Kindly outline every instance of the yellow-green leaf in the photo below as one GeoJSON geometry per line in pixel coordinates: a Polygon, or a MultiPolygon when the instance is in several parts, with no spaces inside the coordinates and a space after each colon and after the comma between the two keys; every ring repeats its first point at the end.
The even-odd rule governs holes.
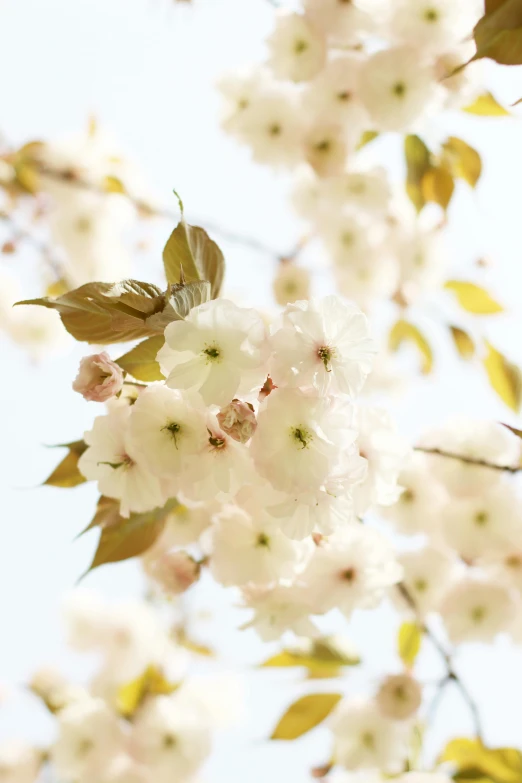
{"type": "Polygon", "coordinates": [[[422,188],[422,181],[426,173],[431,167],[431,153],[420,137],[413,135],[407,135],[405,138],[404,147],[407,171],[406,188],[407,194],[417,210],[420,211],[426,202],[424,196],[422,188]]]}
{"type": "Polygon", "coordinates": [[[70,289],[66,282],[62,277],[47,286],[46,293],[46,297],[56,298],[66,293],[70,289]]]}
{"type": "Polygon", "coordinates": [[[470,186],[475,187],[482,173],[482,162],[479,153],[472,147],[460,138],[451,136],[443,145],[443,159],[445,164],[452,172],[454,176],[465,180],[470,186]]]}
{"type": "Polygon", "coordinates": [[[84,441],[83,440],[61,445],[59,447],[68,448],[68,453],[46,480],[44,485],[66,488],[70,488],[86,482],[85,478],[78,469],[78,463],[79,459],[87,447],[84,441]]]}
{"type": "MultiPolygon", "coordinates": [[[[127,518],[121,517],[117,511],[118,505],[116,500],[116,508],[110,504],[110,499],[103,499],[105,502],[103,508],[98,508],[95,518],[88,528],[101,525],[101,533],[96,552],[89,571],[104,564],[118,562],[141,555],[153,545],[162,532],[169,514],[174,510],[177,505],[176,499],[169,499],[163,507],[139,514],[133,513],[127,518]]],[[[116,466],[115,470],[121,469],[116,466]]]]}
{"type": "Polygon", "coordinates": [[[475,353],[475,345],[469,334],[464,330],[457,326],[450,325],[450,331],[455,345],[460,356],[464,359],[469,359],[473,357],[475,353]]]}
{"type": "Polygon", "coordinates": [[[164,335],[157,335],[148,338],[120,357],[115,361],[119,366],[137,380],[149,382],[162,380],[164,377],[156,360],[157,354],[164,344],[164,335]]]}
{"type": "Polygon", "coordinates": [[[416,623],[410,622],[405,622],[399,627],[398,638],[398,651],[402,661],[408,669],[412,668],[420,650],[422,639],[422,631],[416,623]]]}
{"type": "Polygon", "coordinates": [[[470,282],[454,280],[449,280],[444,284],[445,289],[451,291],[456,295],[459,305],[468,312],[479,315],[486,315],[495,314],[503,311],[502,306],[492,298],[488,292],[482,287],[470,282]]]}
{"type": "Polygon", "coordinates": [[[317,693],[307,695],[299,699],[290,706],[279,721],[270,738],[284,740],[293,740],[301,736],[315,727],[325,720],[342,698],[342,694],[328,693],[317,693]]]}
{"type": "Polygon", "coordinates": [[[460,738],[450,741],[439,758],[439,762],[448,762],[453,764],[461,775],[459,779],[463,779],[465,772],[477,773],[477,779],[481,775],[496,783],[520,783],[522,779],[522,752],[515,748],[501,748],[493,749],[485,747],[479,739],[460,738]]]}
{"type": "Polygon", "coordinates": [[[400,318],[395,324],[390,331],[389,340],[389,349],[396,352],[405,342],[411,342],[416,345],[421,355],[422,361],[421,370],[423,374],[429,374],[433,366],[433,355],[432,350],[429,344],[418,328],[412,324],[400,318]]]}
{"type": "Polygon", "coordinates": [[[356,652],[346,651],[335,637],[325,637],[320,639],[310,640],[306,647],[297,649],[284,649],[261,664],[261,668],[272,667],[280,668],[293,667],[302,667],[307,668],[310,678],[327,678],[339,676],[342,667],[358,665],[361,661],[356,652]]]}
{"type": "Polygon", "coordinates": [[[216,298],[219,294],[222,285],[224,274],[224,257],[219,247],[208,235],[204,229],[188,225],[185,221],[182,213],[182,219],[169,238],[163,252],[163,258],[165,273],[169,284],[178,284],[182,282],[209,281],[211,285],[211,297],[216,298]]]}
{"type": "Polygon", "coordinates": [[[361,136],[356,146],[356,150],[359,150],[371,142],[379,136],[379,132],[375,131],[364,131],[361,136]]]}
{"type": "Polygon", "coordinates": [[[169,695],[175,691],[179,686],[168,681],[164,676],[160,669],[151,664],[140,677],[122,686],[118,689],[116,705],[119,713],[126,718],[132,718],[139,707],[143,704],[147,697],[152,696],[169,695]]]}
{"type": "Polygon", "coordinates": [[[114,176],[109,175],[104,178],[103,184],[103,188],[106,192],[111,193],[125,194],[126,192],[125,186],[123,184],[118,178],[114,176]]]}
{"type": "Polygon", "coordinates": [[[520,369],[510,361],[487,341],[485,343],[487,354],[484,360],[484,364],[489,380],[490,384],[494,390],[509,407],[518,412],[521,403],[522,393],[522,382],[520,369]]]}
{"type": "Polygon", "coordinates": [[[490,92],[484,92],[475,99],[473,103],[463,109],[463,111],[476,115],[493,117],[504,116],[509,116],[509,111],[502,106],[490,92]]]}
{"type": "Polygon", "coordinates": [[[422,179],[421,186],[422,194],[426,202],[432,202],[436,203],[446,210],[451,200],[454,190],[454,180],[452,175],[444,166],[436,166],[429,169],[424,175],[422,179]]]}

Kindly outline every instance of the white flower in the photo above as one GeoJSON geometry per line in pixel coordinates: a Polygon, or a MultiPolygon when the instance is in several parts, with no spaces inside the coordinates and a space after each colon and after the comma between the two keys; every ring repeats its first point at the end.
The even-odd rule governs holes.
{"type": "Polygon", "coordinates": [[[63,325],[55,312],[43,307],[29,306],[22,305],[12,309],[9,314],[6,330],[15,343],[23,347],[34,361],[39,361],[62,350],[67,343],[67,336],[64,331],[63,325]]]}
{"type": "Polygon", "coordinates": [[[379,226],[372,225],[373,232],[370,234],[367,222],[347,211],[340,212],[337,208],[334,212],[329,211],[326,217],[321,220],[319,235],[326,249],[331,255],[336,265],[349,267],[353,263],[366,258],[371,252],[379,238],[379,226]]]}
{"type": "Polygon", "coordinates": [[[95,780],[104,772],[123,747],[124,737],[116,715],[108,707],[103,700],[88,698],[67,707],[58,714],[58,737],[51,750],[51,758],[59,777],[73,780],[85,776],[95,780]]]}
{"type": "Polygon", "coordinates": [[[105,607],[100,595],[96,592],[82,589],[76,589],[66,596],[63,603],[63,610],[64,621],[67,633],[67,643],[74,649],[82,651],[90,650],[101,644],[104,635],[106,618],[105,607]]]}
{"type": "Polygon", "coordinates": [[[155,783],[170,783],[188,779],[194,774],[210,753],[211,749],[211,736],[208,724],[202,722],[200,713],[188,710],[185,703],[175,696],[161,696],[148,701],[137,715],[132,729],[131,742],[131,751],[133,756],[146,767],[151,780],[155,783]]]}
{"type": "Polygon", "coordinates": [[[348,150],[346,134],[342,124],[328,124],[323,121],[318,121],[311,127],[307,129],[303,139],[303,149],[304,157],[319,177],[329,177],[339,175],[344,169],[348,150]]]}
{"type": "Polygon", "coordinates": [[[241,132],[249,109],[270,86],[271,82],[266,73],[261,68],[252,71],[242,72],[235,71],[225,75],[219,81],[217,86],[225,101],[225,105],[222,120],[222,127],[227,133],[236,134],[241,138],[241,132]]]}
{"type": "Polygon", "coordinates": [[[241,127],[240,139],[251,148],[253,158],[259,163],[264,163],[275,166],[293,166],[298,163],[302,155],[303,119],[295,93],[280,87],[265,92],[256,100],[245,114],[241,127]]]}
{"type": "Polygon", "coordinates": [[[192,309],[184,320],[171,322],[165,330],[165,344],[159,352],[157,357],[168,386],[175,389],[193,389],[198,390],[206,404],[226,405],[233,399],[248,376],[250,390],[256,385],[261,386],[266,375],[263,365],[263,350],[265,338],[265,327],[256,310],[241,308],[228,300],[216,299],[192,309]]]}
{"type": "Polygon", "coordinates": [[[445,599],[440,607],[440,611],[450,638],[453,643],[458,644],[469,641],[491,642],[500,632],[507,630],[516,613],[516,605],[510,592],[504,586],[485,580],[480,581],[469,577],[460,581],[446,593],[445,599]]]}
{"type": "Polygon", "coordinates": [[[222,512],[216,515],[210,533],[211,548],[210,569],[215,579],[224,585],[244,585],[250,582],[262,585],[294,576],[304,554],[303,546],[291,540],[281,533],[274,519],[256,504],[250,504],[257,507],[246,509],[230,505],[225,507],[222,512]]]}
{"type": "Polygon", "coordinates": [[[381,131],[406,131],[425,114],[433,100],[436,84],[430,67],[421,60],[418,50],[407,47],[398,47],[384,50],[370,56],[362,66],[360,72],[359,94],[372,120],[381,131]]]}
{"type": "Polygon", "coordinates": [[[308,394],[296,389],[275,389],[266,399],[259,412],[257,429],[250,448],[258,473],[270,481],[274,488],[289,492],[314,492],[320,489],[334,471],[342,455],[353,453],[352,445],[357,433],[350,428],[350,411],[332,399],[319,394],[308,394]]]}
{"type": "MultiPolygon", "coordinates": [[[[440,449],[451,454],[459,455],[472,460],[482,460],[497,465],[517,465],[520,460],[520,441],[503,426],[492,421],[472,419],[461,416],[450,419],[440,428],[427,433],[421,440],[420,445],[432,449],[440,449]]],[[[487,487],[491,487],[503,480],[502,471],[467,463],[461,460],[437,455],[429,455],[429,469],[434,477],[441,481],[452,495],[462,497],[484,492],[487,487]]]]}
{"type": "Polygon", "coordinates": [[[356,142],[364,128],[369,122],[369,118],[358,93],[358,72],[362,60],[360,56],[350,54],[338,57],[330,61],[318,75],[306,87],[303,93],[303,107],[307,117],[312,117],[314,121],[320,120],[325,123],[342,124],[350,141],[356,142]]]}
{"type": "Polygon", "coordinates": [[[209,674],[193,676],[183,682],[175,695],[180,707],[184,704],[189,712],[199,713],[201,723],[207,724],[213,728],[228,728],[241,718],[245,707],[244,698],[245,694],[243,678],[236,673],[223,672],[217,673],[213,672],[209,674]]]}
{"type": "Polygon", "coordinates": [[[354,489],[355,510],[358,515],[363,515],[374,503],[386,506],[396,502],[400,494],[399,475],[410,453],[410,449],[406,440],[397,432],[395,424],[387,411],[378,407],[360,406],[356,409],[356,425],[359,431],[358,439],[359,453],[368,461],[368,470],[364,481],[354,489]]]}
{"type": "Polygon", "coordinates": [[[337,607],[348,617],[355,608],[367,609],[376,607],[384,597],[388,589],[402,578],[402,567],[396,562],[393,549],[383,536],[375,530],[361,525],[353,525],[321,542],[315,550],[308,566],[302,575],[301,580],[308,590],[310,603],[314,613],[323,613],[337,607]]]}
{"type": "Polygon", "coordinates": [[[268,63],[277,77],[283,79],[288,79],[295,82],[307,81],[316,76],[325,64],[327,52],[325,40],[323,34],[312,26],[305,16],[294,13],[279,13],[276,19],[276,27],[268,39],[269,57],[268,63]]]}
{"type": "MultiPolygon", "coordinates": [[[[138,764],[126,753],[122,753],[121,755],[117,756],[109,766],[96,781],[96,783],[150,783],[146,768],[138,764]]],[[[79,780],[78,783],[93,783],[92,778],[87,775],[79,780]]]]}
{"type": "Polygon", "coordinates": [[[365,2],[360,0],[352,0],[348,2],[343,2],[339,0],[304,0],[305,13],[315,25],[336,42],[341,42],[345,44],[352,44],[357,42],[361,36],[370,31],[373,26],[372,20],[365,10],[365,2]]]}
{"type": "Polygon", "coordinates": [[[511,485],[502,483],[489,490],[486,487],[482,494],[468,498],[455,498],[447,505],[442,516],[442,532],[447,544],[456,550],[465,561],[472,561],[481,556],[502,553],[506,555],[522,540],[522,518],[520,510],[520,500],[511,485]]]}
{"type": "Polygon", "coordinates": [[[310,295],[310,275],[309,271],[292,263],[281,263],[273,282],[273,291],[276,302],[280,305],[284,306],[288,303],[300,300],[308,299],[310,295]]]}
{"type": "Polygon", "coordinates": [[[154,552],[146,554],[141,560],[146,574],[155,584],[162,591],[168,596],[178,595],[188,590],[199,579],[201,568],[197,561],[185,551],[171,550],[157,554],[154,552]]]}
{"type": "Polygon", "coordinates": [[[250,628],[255,629],[263,641],[277,641],[285,631],[293,631],[298,637],[315,637],[319,631],[309,616],[311,609],[306,591],[299,585],[248,585],[242,590],[243,600],[243,606],[254,611],[252,619],[243,625],[243,629],[250,628]]]}
{"type": "Polygon", "coordinates": [[[141,393],[131,410],[129,425],[129,437],[133,450],[150,471],[160,477],[175,479],[180,478],[188,458],[200,452],[206,444],[208,437],[205,417],[206,413],[201,401],[194,395],[187,394],[158,383],[150,386],[141,393]]]}
{"type": "Polygon", "coordinates": [[[391,34],[398,40],[416,47],[425,52],[443,52],[470,36],[475,25],[482,14],[481,2],[466,0],[456,4],[450,0],[399,0],[393,4],[392,14],[389,24],[391,34]]]}
{"type": "Polygon", "coordinates": [[[412,230],[399,227],[396,231],[396,256],[399,262],[401,271],[401,292],[408,302],[415,302],[423,294],[434,290],[441,286],[447,273],[448,261],[448,252],[441,232],[438,228],[434,230],[422,230],[417,226],[412,230]]]}
{"type": "Polygon", "coordinates": [[[0,779],[1,783],[34,783],[37,779],[42,761],[41,755],[32,747],[20,741],[11,740],[13,741],[3,741],[0,745],[0,779]]]}
{"type": "Polygon", "coordinates": [[[217,510],[214,503],[193,502],[181,494],[177,497],[180,503],[168,516],[163,532],[154,545],[154,551],[165,551],[176,546],[182,546],[196,542],[202,533],[211,523],[212,514],[217,510]]]}
{"type": "Polygon", "coordinates": [[[114,408],[105,416],[97,417],[94,421],[92,430],[85,433],[85,441],[88,447],[79,460],[78,467],[81,473],[89,480],[97,480],[100,494],[121,500],[120,512],[122,516],[129,516],[130,512],[144,512],[164,505],[166,499],[159,479],[149,471],[146,464],[136,450],[129,436],[129,419],[132,407],[121,408],[114,408]]]}
{"type": "Polygon", "coordinates": [[[447,496],[444,490],[431,473],[425,455],[413,452],[398,475],[398,483],[402,491],[395,503],[379,508],[379,514],[390,522],[399,532],[409,535],[420,533],[431,535],[438,535],[441,521],[446,508],[447,496]]]}
{"type": "Polygon", "coordinates": [[[334,736],[334,754],[336,762],[347,769],[378,769],[383,772],[396,773],[400,771],[408,754],[408,747],[411,728],[407,722],[390,720],[382,716],[376,704],[370,702],[342,700],[332,716],[331,725],[334,736]]]}
{"type": "Polygon", "coordinates": [[[456,73],[455,70],[467,63],[472,58],[476,51],[474,41],[470,40],[463,43],[456,48],[441,55],[435,63],[435,73],[445,89],[445,107],[449,109],[459,109],[471,105],[479,96],[483,90],[484,80],[484,63],[479,60],[470,63],[456,73]]]}
{"type": "MultiPolygon", "coordinates": [[[[404,573],[402,580],[419,613],[424,614],[431,611],[437,611],[441,601],[454,582],[458,572],[458,563],[454,554],[450,551],[441,547],[427,545],[421,549],[401,554],[398,559],[403,569],[404,573]]],[[[400,598],[400,607],[411,611],[411,606],[400,598]]]]}
{"type": "Polygon", "coordinates": [[[476,563],[493,582],[502,584],[515,589],[522,594],[522,540],[519,535],[513,548],[506,552],[499,551],[485,552],[482,556],[477,559],[476,563]]]}
{"type": "Polygon", "coordinates": [[[354,395],[360,391],[371,368],[376,346],[370,336],[366,316],[354,305],[334,295],[323,298],[297,302],[287,307],[283,316],[283,326],[273,336],[271,341],[273,353],[269,371],[277,386],[286,385],[305,387],[313,386],[321,393],[333,392],[354,395]]]}
{"type": "Polygon", "coordinates": [[[391,298],[397,290],[399,282],[399,269],[395,260],[384,252],[384,248],[378,247],[368,247],[365,252],[350,260],[340,257],[335,260],[334,273],[338,289],[345,296],[356,302],[358,306],[368,312],[373,306],[391,298]]]}
{"type": "Polygon", "coordinates": [[[350,211],[363,214],[368,214],[378,217],[384,216],[388,210],[392,196],[387,174],[385,168],[377,168],[367,171],[349,171],[338,176],[325,181],[322,186],[323,197],[329,202],[329,206],[348,207],[350,211]]]}
{"type": "Polygon", "coordinates": [[[422,698],[422,688],[419,682],[407,673],[388,676],[382,683],[376,696],[376,702],[382,714],[386,717],[393,720],[405,720],[411,718],[417,711],[421,704],[422,698]]]}

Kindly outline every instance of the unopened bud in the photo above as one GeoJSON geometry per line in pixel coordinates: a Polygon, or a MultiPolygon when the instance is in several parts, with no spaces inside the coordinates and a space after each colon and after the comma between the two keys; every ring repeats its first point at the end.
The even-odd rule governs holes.
{"type": "Polygon", "coordinates": [[[73,390],[81,393],[84,398],[89,401],[104,402],[114,396],[121,391],[123,384],[123,371],[116,363],[112,361],[106,352],[85,357],[81,361],[79,371],[77,376],[73,383],[73,390]]]}
{"type": "Polygon", "coordinates": [[[408,674],[401,674],[399,675],[391,675],[384,680],[377,694],[376,700],[381,713],[386,717],[395,720],[406,720],[416,713],[421,703],[422,697],[422,690],[419,682],[408,674]]]}
{"type": "Polygon", "coordinates": [[[190,588],[200,578],[201,565],[185,551],[170,550],[153,559],[144,558],[143,565],[146,573],[166,594],[173,595],[181,594],[190,588]]]}
{"type": "Polygon", "coordinates": [[[253,435],[257,426],[256,416],[252,406],[239,400],[233,400],[230,404],[223,408],[221,410],[217,416],[218,421],[223,431],[228,434],[231,438],[239,442],[246,443],[253,435]]]}

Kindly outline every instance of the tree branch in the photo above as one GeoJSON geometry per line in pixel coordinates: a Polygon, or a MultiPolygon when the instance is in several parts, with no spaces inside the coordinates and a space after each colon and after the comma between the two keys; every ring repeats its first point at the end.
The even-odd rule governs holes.
{"type": "Polygon", "coordinates": [[[65,280],[66,276],[61,264],[56,258],[51,247],[43,241],[26,229],[17,224],[13,219],[11,215],[2,211],[0,213],[0,221],[6,225],[12,230],[12,242],[25,241],[41,253],[57,280],[65,280]]]}
{"type": "Polygon", "coordinates": [[[494,470],[508,472],[514,474],[522,471],[522,465],[500,465],[488,462],[487,460],[480,459],[445,451],[441,449],[417,446],[413,450],[420,452],[456,460],[471,465],[488,468],[494,470]]]}

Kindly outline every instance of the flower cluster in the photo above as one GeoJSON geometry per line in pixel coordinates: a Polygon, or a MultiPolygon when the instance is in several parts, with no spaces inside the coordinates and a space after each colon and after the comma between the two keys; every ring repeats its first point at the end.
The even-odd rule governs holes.
{"type": "MultiPolygon", "coordinates": [[[[466,41],[482,11],[480,2],[469,0],[456,5],[446,0],[387,2],[383,0],[356,0],[344,4],[335,0],[303,0],[302,12],[280,12],[267,43],[268,55],[266,63],[245,73],[234,73],[219,83],[224,102],[223,128],[241,143],[247,145],[258,163],[295,170],[294,207],[309,225],[308,235],[318,237],[333,265],[339,289],[366,309],[375,300],[389,299],[398,293],[409,303],[441,282],[445,266],[445,252],[435,223],[417,224],[414,207],[392,189],[386,170],[362,165],[357,151],[364,142],[385,131],[416,132],[421,124],[446,108],[459,108],[471,104],[480,89],[476,62],[455,75],[453,71],[473,55],[473,45],[466,41]]],[[[307,285],[302,270],[291,264],[281,271],[276,283],[276,298],[290,301],[302,297],[307,285]]]]}
{"type": "MultiPolygon", "coordinates": [[[[507,632],[517,641],[521,641],[522,603],[522,516],[519,490],[516,479],[507,471],[474,463],[481,460],[493,466],[517,467],[520,463],[520,440],[500,424],[458,418],[424,437],[421,447],[461,457],[416,452],[399,477],[403,490],[397,504],[380,509],[380,514],[389,521],[399,534],[415,535],[422,545],[401,555],[400,561],[404,569],[404,584],[422,616],[433,611],[440,614],[451,642],[458,644],[471,641],[491,642],[500,632],[507,632]]],[[[401,604],[400,608],[408,613],[412,608],[401,604]]]]}
{"type": "Polygon", "coordinates": [[[46,751],[14,740],[0,744],[0,778],[11,783],[33,783],[47,767],[53,778],[81,783],[184,783],[192,780],[211,752],[214,731],[236,718],[241,698],[236,681],[224,676],[186,677],[187,653],[176,644],[157,611],[145,603],[106,604],[94,593],[76,591],[66,602],[65,617],[71,648],[85,652],[97,652],[100,662],[97,673],[87,686],[73,684],[54,668],[43,668],[34,674],[30,687],[56,719],[55,739],[46,751]],[[227,699],[222,699],[226,687],[227,699]]]}
{"type": "MultiPolygon", "coordinates": [[[[364,314],[353,305],[334,296],[289,305],[269,329],[256,311],[219,299],[194,307],[184,321],[170,322],[165,331],[165,342],[157,357],[166,381],[153,383],[133,397],[123,395],[110,401],[108,414],[98,417],[84,439],[88,447],[79,460],[79,469],[87,479],[96,480],[102,495],[119,500],[121,516],[148,512],[176,496],[180,505],[173,510],[159,539],[145,557],[146,572],[168,593],[182,592],[197,580],[203,563],[221,585],[242,587],[245,605],[255,612],[251,622],[264,638],[276,638],[288,628],[305,635],[314,630],[310,617],[338,607],[348,616],[355,607],[373,608],[402,574],[389,543],[377,532],[359,522],[370,506],[395,502],[399,494],[397,477],[408,451],[385,412],[353,403],[371,368],[374,349],[364,314]]],[[[84,360],[76,386],[89,399],[106,399],[106,390],[119,388],[118,369],[102,354],[84,360]]]]}

